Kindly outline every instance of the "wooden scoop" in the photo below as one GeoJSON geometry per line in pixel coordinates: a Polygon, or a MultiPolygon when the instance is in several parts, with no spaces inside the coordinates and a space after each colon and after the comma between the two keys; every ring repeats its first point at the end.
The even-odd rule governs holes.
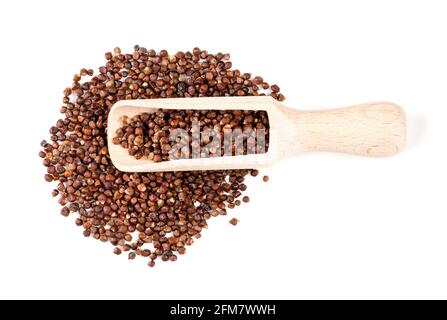
{"type": "Polygon", "coordinates": [[[114,104],[110,111],[108,118],[108,146],[111,159],[115,167],[121,171],[136,172],[236,169],[257,168],[269,166],[282,159],[306,151],[330,151],[378,157],[384,157],[393,155],[399,152],[405,145],[406,127],[405,113],[398,105],[387,102],[370,103],[329,110],[315,111],[302,111],[290,108],[270,97],[264,96],[248,97],[175,98],[167,99],[123,100],[114,104]],[[270,130],[269,145],[268,151],[263,154],[258,154],[192,159],[182,159],[155,163],[147,158],[137,159],[128,154],[128,150],[118,145],[113,144],[112,140],[116,131],[121,125],[122,116],[132,117],[143,112],[150,113],[160,108],[170,109],[219,110],[224,109],[231,110],[265,110],[268,114],[270,130]]]}

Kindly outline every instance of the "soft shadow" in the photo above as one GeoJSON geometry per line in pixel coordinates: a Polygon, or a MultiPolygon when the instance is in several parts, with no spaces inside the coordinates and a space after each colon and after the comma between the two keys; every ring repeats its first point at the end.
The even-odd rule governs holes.
{"type": "Polygon", "coordinates": [[[427,130],[427,117],[423,114],[408,114],[407,117],[407,141],[406,148],[411,149],[420,144],[427,130]]]}

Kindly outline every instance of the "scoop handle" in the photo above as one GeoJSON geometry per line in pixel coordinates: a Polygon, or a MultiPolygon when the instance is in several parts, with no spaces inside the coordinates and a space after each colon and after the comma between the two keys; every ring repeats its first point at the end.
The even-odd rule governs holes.
{"type": "Polygon", "coordinates": [[[394,103],[384,102],[379,102],[319,111],[299,111],[290,109],[288,116],[296,133],[295,140],[300,146],[301,150],[308,151],[331,151],[378,157],[384,157],[396,154],[404,147],[406,138],[406,123],[405,114],[402,108],[394,103]]]}

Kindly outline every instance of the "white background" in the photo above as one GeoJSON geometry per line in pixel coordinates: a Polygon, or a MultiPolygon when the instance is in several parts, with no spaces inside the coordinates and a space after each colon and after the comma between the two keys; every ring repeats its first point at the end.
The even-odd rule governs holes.
{"type": "Polygon", "coordinates": [[[4,1],[0,3],[1,116],[0,255],[0,298],[235,298],[447,298],[447,5],[445,1],[229,1],[4,1]],[[50,195],[53,185],[44,182],[45,171],[38,156],[40,139],[49,138],[48,129],[58,119],[63,89],[71,83],[71,77],[83,67],[98,68],[104,61],[103,54],[117,46],[129,52],[136,43],[149,48],[187,51],[197,46],[212,52],[231,52],[234,67],[263,77],[271,83],[277,83],[286,96],[288,105],[300,109],[328,108],[365,102],[387,100],[403,105],[408,117],[408,146],[399,156],[385,159],[372,159],[328,153],[306,154],[283,162],[264,172],[272,176],[269,183],[250,181],[248,191],[251,202],[234,210],[232,215],[211,220],[209,230],[175,263],[158,263],[155,269],[147,268],[145,258],[127,262],[126,257],[112,255],[112,246],[85,237],[72,221],[59,215],[59,205],[50,195]],[[242,221],[236,228],[227,221],[234,215],[242,221]]]}

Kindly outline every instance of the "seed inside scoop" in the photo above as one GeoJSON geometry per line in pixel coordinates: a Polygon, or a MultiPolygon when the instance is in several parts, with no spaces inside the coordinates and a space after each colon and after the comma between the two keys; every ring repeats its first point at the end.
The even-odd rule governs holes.
{"type": "Polygon", "coordinates": [[[201,158],[240,155],[267,153],[269,145],[269,124],[267,111],[239,110],[191,110],[159,109],[155,112],[139,114],[131,118],[123,117],[121,121],[121,127],[116,130],[116,135],[113,139],[113,143],[127,149],[129,154],[137,159],[145,158],[157,162],[180,159],[201,158]]]}

